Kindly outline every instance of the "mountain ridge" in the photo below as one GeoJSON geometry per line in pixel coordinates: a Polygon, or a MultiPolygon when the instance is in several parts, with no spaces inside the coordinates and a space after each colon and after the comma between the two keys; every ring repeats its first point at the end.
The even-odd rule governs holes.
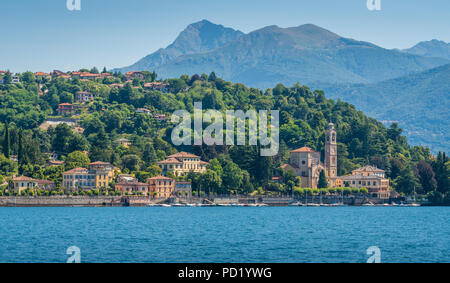
{"type": "Polygon", "coordinates": [[[406,130],[408,139],[413,144],[430,146],[434,151],[450,151],[450,112],[448,111],[450,87],[450,63],[426,71],[376,83],[351,85],[335,85],[323,83],[317,83],[311,86],[316,89],[324,90],[327,96],[334,99],[341,99],[345,101],[350,101],[359,109],[370,116],[380,120],[398,121],[400,126],[406,130]]]}
{"type": "Polygon", "coordinates": [[[156,52],[149,54],[130,66],[115,69],[112,71],[119,71],[123,72],[130,71],[134,71],[153,70],[159,66],[167,63],[181,55],[202,52],[215,48],[227,42],[237,38],[243,34],[241,31],[214,24],[207,20],[203,20],[189,25],[180,33],[173,43],[172,43],[165,48],[159,48],[156,52]]]}
{"type": "Polygon", "coordinates": [[[423,56],[428,57],[435,57],[442,58],[450,60],[450,43],[435,39],[428,41],[423,41],[418,43],[412,47],[401,51],[411,54],[423,56]]]}

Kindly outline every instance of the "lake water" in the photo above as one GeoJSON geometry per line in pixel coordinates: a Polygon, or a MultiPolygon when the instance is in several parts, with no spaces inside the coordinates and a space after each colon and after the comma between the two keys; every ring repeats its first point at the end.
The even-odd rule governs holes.
{"type": "Polygon", "coordinates": [[[366,262],[369,257],[365,251],[371,246],[377,246],[381,252],[381,262],[450,262],[450,207],[233,207],[165,208],[161,207],[73,208],[4,208],[0,209],[0,262],[66,262],[69,256],[65,253],[68,247],[77,246],[81,251],[81,262],[366,262]]]}

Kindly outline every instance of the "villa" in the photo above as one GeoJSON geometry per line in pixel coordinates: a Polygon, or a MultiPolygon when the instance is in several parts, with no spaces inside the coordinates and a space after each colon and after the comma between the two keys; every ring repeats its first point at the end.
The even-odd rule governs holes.
{"type": "Polygon", "coordinates": [[[58,107],[57,111],[59,115],[69,115],[73,113],[74,111],[74,106],[70,103],[62,103],[58,105],[58,107]]]}
{"type": "Polygon", "coordinates": [[[78,102],[88,102],[94,100],[94,95],[92,93],[85,91],[80,91],[76,93],[75,100],[78,102]]]}
{"type": "Polygon", "coordinates": [[[138,72],[138,71],[133,72],[129,71],[131,72],[126,72],[127,79],[128,78],[137,78],[142,80],[146,77],[145,76],[142,72],[138,72]]]}
{"type": "Polygon", "coordinates": [[[149,115],[151,114],[151,111],[149,109],[143,108],[138,108],[134,111],[137,113],[141,113],[149,115]]]}
{"type": "Polygon", "coordinates": [[[78,188],[85,189],[94,189],[102,187],[107,187],[114,179],[114,172],[116,168],[112,165],[110,163],[97,161],[89,164],[88,169],[84,168],[75,168],[70,170],[63,173],[63,188],[74,189],[78,188]]]}
{"type": "Polygon", "coordinates": [[[24,190],[34,190],[39,189],[50,190],[55,188],[55,186],[54,182],[46,180],[39,180],[24,176],[19,176],[21,177],[16,177],[11,179],[9,183],[9,189],[14,192],[19,194],[24,190]]]}
{"type": "Polygon", "coordinates": [[[150,82],[145,84],[144,83],[144,88],[156,91],[160,91],[165,93],[169,91],[169,84],[160,82],[150,82]]]}
{"type": "Polygon", "coordinates": [[[381,199],[388,199],[390,195],[389,183],[389,179],[385,178],[385,171],[378,168],[374,166],[366,166],[352,171],[352,175],[339,177],[342,181],[342,187],[367,188],[370,194],[374,197],[381,199]]]}
{"type": "Polygon", "coordinates": [[[177,176],[181,176],[186,174],[190,172],[202,173],[206,171],[206,166],[210,163],[201,161],[199,156],[190,153],[184,152],[180,152],[169,156],[164,160],[157,163],[160,168],[161,168],[163,173],[170,172],[177,176]]]}

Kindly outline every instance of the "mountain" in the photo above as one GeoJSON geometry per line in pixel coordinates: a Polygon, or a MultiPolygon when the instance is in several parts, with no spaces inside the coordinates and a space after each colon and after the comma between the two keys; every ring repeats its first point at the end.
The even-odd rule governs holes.
{"type": "MultiPolygon", "coordinates": [[[[382,48],[373,44],[342,37],[327,30],[311,24],[307,24],[296,27],[282,28],[275,26],[270,26],[245,34],[228,29],[228,36],[218,36],[222,39],[206,44],[213,36],[204,36],[201,41],[198,36],[192,36],[189,30],[194,29],[196,35],[199,28],[189,26],[171,46],[148,56],[134,65],[121,70],[155,70],[161,78],[177,77],[183,74],[206,73],[213,71],[222,78],[233,81],[238,81],[250,86],[264,88],[271,87],[280,82],[287,85],[291,85],[298,81],[307,84],[319,81],[338,83],[370,83],[390,79],[436,67],[450,62],[450,60],[439,58],[430,58],[382,48]]],[[[217,26],[206,21],[206,26],[217,26]]],[[[224,31],[222,26],[219,30],[224,31]]]]}
{"type": "Polygon", "coordinates": [[[412,144],[429,146],[434,151],[450,151],[450,113],[449,109],[450,101],[450,63],[430,70],[394,79],[372,84],[347,85],[317,84],[312,87],[319,88],[325,91],[327,97],[349,101],[368,115],[380,120],[391,121],[398,121],[400,126],[405,129],[408,139],[412,144]]]}
{"type": "Polygon", "coordinates": [[[414,46],[408,49],[402,51],[411,54],[429,57],[437,57],[444,58],[450,60],[450,43],[446,43],[446,42],[434,39],[430,41],[425,41],[421,42],[414,46]]]}
{"type": "Polygon", "coordinates": [[[179,35],[173,43],[166,48],[162,48],[155,52],[143,58],[134,64],[133,65],[114,70],[124,72],[142,70],[148,70],[152,71],[156,68],[171,61],[181,55],[197,53],[214,49],[224,44],[234,40],[244,34],[240,31],[236,30],[219,25],[214,24],[206,20],[202,20],[202,21],[191,24],[183,31],[179,35]]]}

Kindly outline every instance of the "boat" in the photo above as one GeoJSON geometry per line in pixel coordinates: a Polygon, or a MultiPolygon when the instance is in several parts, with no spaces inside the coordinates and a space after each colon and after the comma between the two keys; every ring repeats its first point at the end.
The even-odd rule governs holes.
{"type": "Polygon", "coordinates": [[[403,203],[398,206],[405,207],[420,207],[421,205],[417,203],[414,203],[404,204],[403,203]]]}
{"type": "Polygon", "coordinates": [[[179,203],[175,203],[170,206],[175,207],[184,207],[187,205],[179,203]]]}
{"type": "Polygon", "coordinates": [[[308,203],[307,206],[316,207],[320,207],[320,204],[312,203],[308,203]]]}
{"type": "Polygon", "coordinates": [[[369,202],[367,203],[362,204],[362,206],[375,206],[373,203],[369,202]]]}

